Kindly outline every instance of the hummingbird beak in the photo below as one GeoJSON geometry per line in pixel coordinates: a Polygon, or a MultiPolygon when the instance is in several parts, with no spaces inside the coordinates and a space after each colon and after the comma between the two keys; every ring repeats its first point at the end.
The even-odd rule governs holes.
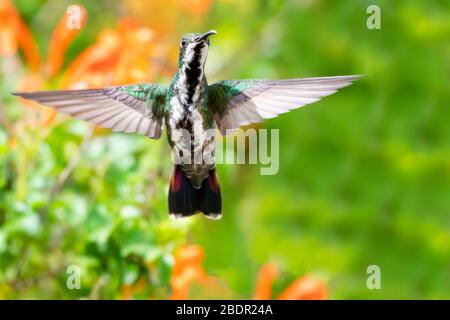
{"type": "Polygon", "coordinates": [[[217,34],[217,31],[213,30],[211,30],[207,32],[194,38],[194,41],[199,42],[205,40],[209,38],[209,36],[216,34],[217,34]]]}

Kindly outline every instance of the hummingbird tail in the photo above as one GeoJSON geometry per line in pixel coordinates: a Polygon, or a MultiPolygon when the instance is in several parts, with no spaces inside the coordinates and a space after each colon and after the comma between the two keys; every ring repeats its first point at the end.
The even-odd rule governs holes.
{"type": "Polygon", "coordinates": [[[217,220],[221,218],[221,213],[222,207],[220,187],[216,175],[215,169],[209,170],[209,176],[205,179],[203,181],[200,189],[195,189],[190,180],[189,180],[179,166],[175,166],[170,184],[168,201],[169,199],[169,211],[171,216],[178,217],[186,217],[191,216],[198,212],[202,212],[207,218],[217,220]]]}
{"type": "Polygon", "coordinates": [[[216,173],[216,169],[210,169],[208,177],[204,179],[201,189],[199,190],[200,194],[200,209],[204,215],[208,218],[215,220],[221,219],[222,215],[222,203],[220,186],[217,177],[216,173]]]}

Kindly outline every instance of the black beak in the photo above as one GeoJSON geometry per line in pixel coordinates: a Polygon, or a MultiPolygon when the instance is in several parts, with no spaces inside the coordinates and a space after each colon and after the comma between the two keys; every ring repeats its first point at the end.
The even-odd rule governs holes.
{"type": "Polygon", "coordinates": [[[203,40],[205,40],[209,38],[209,36],[216,34],[217,34],[217,31],[213,30],[211,30],[207,32],[194,38],[194,41],[199,42],[203,40]]]}

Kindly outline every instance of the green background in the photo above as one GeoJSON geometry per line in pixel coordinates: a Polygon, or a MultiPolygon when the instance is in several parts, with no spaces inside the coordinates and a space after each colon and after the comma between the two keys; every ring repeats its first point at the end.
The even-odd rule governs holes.
{"type": "MultiPolygon", "coordinates": [[[[7,128],[0,127],[0,298],[119,298],[122,286],[144,276],[147,286],[142,297],[167,297],[174,248],[185,243],[200,244],[205,250],[204,270],[220,278],[235,298],[250,298],[254,290],[258,270],[263,263],[276,262],[282,271],[274,287],[275,296],[294,279],[306,273],[313,273],[325,280],[331,299],[450,299],[450,42],[450,3],[446,1],[220,1],[214,2],[209,13],[193,22],[179,22],[170,40],[177,48],[179,36],[192,30],[204,31],[214,28],[220,33],[213,38],[207,66],[209,82],[224,79],[255,78],[286,78],[354,74],[365,74],[364,79],[314,104],[265,122],[262,127],[280,129],[280,163],[278,175],[261,176],[257,166],[218,165],[224,203],[224,215],[221,221],[208,221],[201,216],[174,222],[168,218],[166,199],[171,167],[167,140],[151,141],[143,137],[118,133],[95,136],[70,180],[47,207],[49,196],[57,177],[75,155],[89,126],[73,119],[54,126],[46,138],[39,129],[25,130],[18,138],[18,146],[11,150],[7,128]],[[79,265],[82,270],[82,290],[66,290],[67,265],[79,265]],[[381,30],[369,30],[366,26],[367,8],[371,3],[381,6],[381,30]],[[381,269],[381,290],[369,290],[366,286],[368,265],[378,265],[381,269]]],[[[89,22],[71,46],[65,60],[67,64],[95,39],[102,28],[111,27],[123,13],[119,1],[80,1],[89,11],[89,22]]],[[[44,54],[51,34],[65,7],[57,14],[40,10],[48,1],[15,1],[44,54]]],[[[17,81],[0,73],[0,102],[9,121],[20,121],[21,107],[9,93],[16,89],[17,81]]],[[[151,22],[152,14],[142,13],[151,22]]]]}

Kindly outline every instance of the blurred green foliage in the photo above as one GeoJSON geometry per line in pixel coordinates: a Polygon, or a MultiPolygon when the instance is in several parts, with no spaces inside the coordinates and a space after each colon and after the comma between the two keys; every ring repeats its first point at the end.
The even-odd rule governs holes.
{"type": "MultiPolygon", "coordinates": [[[[223,280],[239,298],[252,296],[258,269],[264,262],[277,262],[285,273],[278,279],[275,292],[303,273],[315,273],[327,280],[331,299],[450,298],[450,108],[450,3],[446,1],[219,1],[214,3],[209,14],[191,26],[204,31],[213,27],[220,32],[213,40],[208,62],[209,81],[228,78],[282,78],[353,74],[365,74],[364,78],[348,88],[315,104],[266,122],[263,126],[280,129],[280,170],[276,176],[259,176],[256,166],[218,165],[224,201],[224,215],[222,221],[208,221],[200,216],[175,222],[168,218],[166,200],[171,164],[165,139],[150,141],[144,137],[121,134],[94,135],[70,178],[58,190],[57,179],[79,152],[90,126],[74,121],[64,121],[47,130],[24,130],[17,140],[16,148],[11,148],[7,128],[0,129],[0,298],[119,298],[124,285],[143,277],[148,285],[143,297],[167,297],[174,248],[185,242],[202,244],[206,252],[205,269],[223,280]],[[377,3],[382,9],[382,29],[370,31],[366,26],[366,7],[377,3]],[[379,264],[382,274],[382,290],[367,290],[366,267],[379,264]],[[82,290],[68,290],[66,269],[70,264],[82,267],[82,290]]],[[[95,39],[98,30],[111,24],[122,12],[109,1],[95,1],[96,5],[81,1],[89,9],[90,21],[70,49],[69,56],[73,57],[95,39]]],[[[52,30],[33,21],[35,12],[47,1],[16,1],[43,50],[52,30]]],[[[15,90],[17,81],[0,75],[0,102],[12,122],[20,119],[20,105],[8,93],[15,90]]],[[[179,34],[192,31],[184,29],[180,21],[179,34]]],[[[173,47],[177,46],[177,35],[173,35],[173,47]]],[[[153,13],[147,12],[149,22],[153,13]]]]}

